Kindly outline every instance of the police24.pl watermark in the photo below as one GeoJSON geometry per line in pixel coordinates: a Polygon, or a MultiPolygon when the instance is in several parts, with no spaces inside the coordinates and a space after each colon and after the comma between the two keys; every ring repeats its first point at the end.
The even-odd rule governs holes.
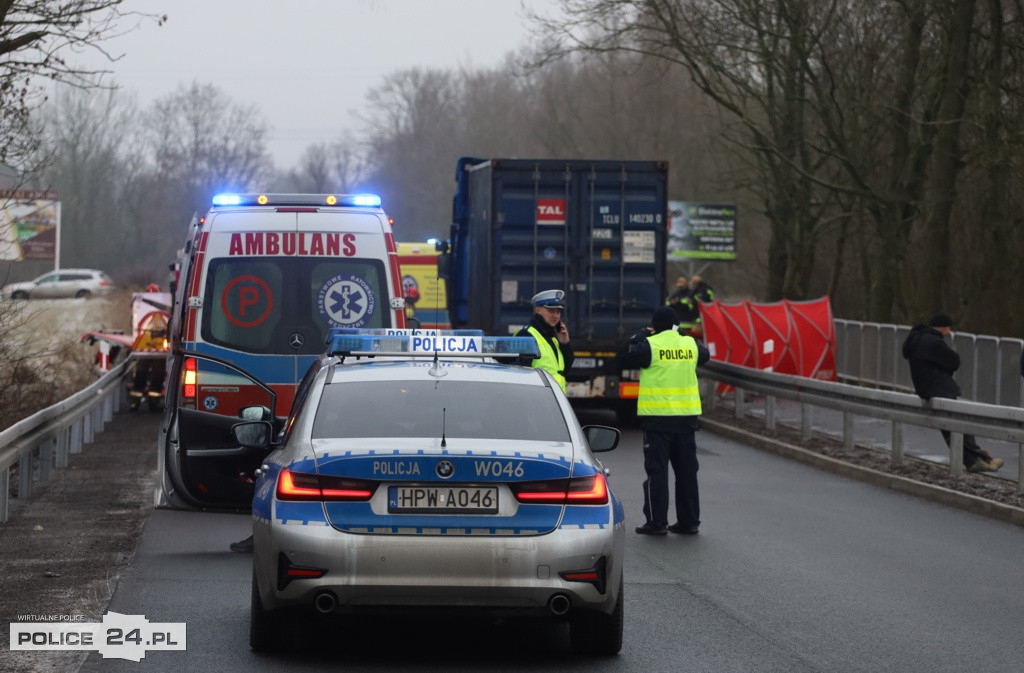
{"type": "Polygon", "coordinates": [[[10,647],[12,651],[23,650],[74,650],[97,651],[105,658],[120,658],[138,662],[143,659],[150,650],[186,650],[186,623],[152,623],[142,615],[127,615],[109,611],[100,623],[85,623],[72,616],[64,616],[40,618],[34,615],[27,616],[38,621],[19,621],[10,624],[10,647]]]}

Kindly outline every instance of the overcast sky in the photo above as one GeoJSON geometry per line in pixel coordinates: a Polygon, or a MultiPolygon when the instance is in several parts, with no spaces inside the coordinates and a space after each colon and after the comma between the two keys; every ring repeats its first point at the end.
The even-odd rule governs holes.
{"type": "MultiPolygon", "coordinates": [[[[529,43],[528,30],[520,0],[124,0],[123,9],[169,16],[161,28],[147,22],[138,30],[106,43],[109,51],[125,55],[118,62],[106,65],[116,83],[137,94],[143,107],[192,81],[214,84],[236,103],[257,105],[272,128],[269,148],[279,168],[293,168],[307,145],[332,140],[356,124],[352,112],[364,104],[366,92],[391,72],[418,66],[440,68],[485,68],[499,64],[507,53],[529,43]]],[[[555,0],[525,0],[526,6],[543,10],[556,6],[555,0]]],[[[86,63],[100,63],[93,56],[86,63]]]]}

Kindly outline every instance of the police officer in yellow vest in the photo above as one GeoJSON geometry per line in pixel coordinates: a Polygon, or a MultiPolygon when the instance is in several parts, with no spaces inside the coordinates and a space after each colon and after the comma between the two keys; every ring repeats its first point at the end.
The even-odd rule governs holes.
{"type": "Polygon", "coordinates": [[[572,365],[574,357],[567,328],[562,319],[564,308],[564,290],[546,290],[535,295],[532,299],[534,310],[529,326],[520,330],[515,336],[532,336],[538,343],[540,356],[532,361],[524,360],[520,363],[544,369],[552,375],[564,392],[566,387],[565,380],[565,373],[572,365]]]}
{"type": "Polygon", "coordinates": [[[692,337],[676,330],[677,315],[670,306],[662,306],[654,312],[650,327],[631,338],[628,352],[621,357],[622,366],[641,370],[637,406],[637,412],[643,423],[643,441],[644,465],[647,478],[643,483],[645,524],[636,528],[637,534],[664,535],[669,531],[680,534],[697,534],[700,523],[700,514],[697,475],[698,465],[694,432],[700,427],[701,404],[695,367],[711,358],[708,349],[692,337]],[[669,488],[668,483],[668,469],[670,464],[675,478],[674,500],[677,521],[668,525],[669,488]]]}

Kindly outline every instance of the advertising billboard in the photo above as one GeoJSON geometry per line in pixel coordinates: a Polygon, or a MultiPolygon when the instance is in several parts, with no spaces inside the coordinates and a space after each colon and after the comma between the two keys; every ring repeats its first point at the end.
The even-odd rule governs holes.
{"type": "Polygon", "coordinates": [[[0,260],[11,261],[23,261],[34,260],[55,261],[58,253],[57,249],[60,219],[60,203],[55,192],[47,191],[14,190],[0,192],[0,260]]]}

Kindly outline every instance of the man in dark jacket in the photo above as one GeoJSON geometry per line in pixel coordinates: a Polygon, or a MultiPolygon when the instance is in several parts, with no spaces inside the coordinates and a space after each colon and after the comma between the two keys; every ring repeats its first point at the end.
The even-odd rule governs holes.
{"type": "MultiPolygon", "coordinates": [[[[908,360],[915,392],[924,400],[939,398],[956,399],[961,391],[953,376],[960,366],[960,357],[944,339],[951,333],[952,319],[944,313],[936,313],[927,325],[918,325],[912,328],[902,347],[902,355],[908,360]]],[[[963,461],[966,468],[973,472],[998,470],[1003,464],[1003,459],[993,458],[979,447],[973,435],[965,434],[963,438],[963,461]]],[[[950,431],[942,430],[942,434],[948,446],[950,442],[950,431]]]]}

